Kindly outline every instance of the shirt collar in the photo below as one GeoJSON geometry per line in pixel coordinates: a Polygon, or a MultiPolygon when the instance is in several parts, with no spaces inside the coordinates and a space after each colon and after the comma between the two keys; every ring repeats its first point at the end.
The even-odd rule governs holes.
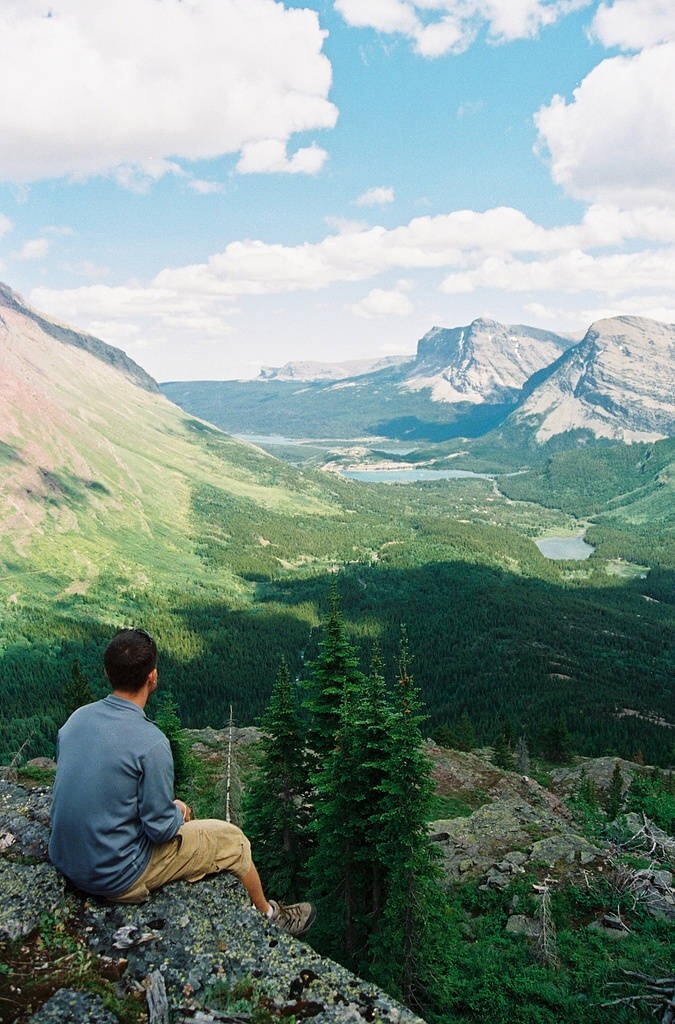
{"type": "Polygon", "coordinates": [[[108,694],[103,700],[105,703],[124,710],[129,710],[140,714],[145,718],[147,718],[143,709],[141,709],[138,705],[131,701],[113,694],[108,694]]]}

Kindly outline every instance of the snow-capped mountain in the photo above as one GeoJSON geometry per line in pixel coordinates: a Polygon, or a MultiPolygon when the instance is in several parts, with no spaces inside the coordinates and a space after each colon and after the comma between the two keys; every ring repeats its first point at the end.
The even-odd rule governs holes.
{"type": "Polygon", "coordinates": [[[621,440],[625,442],[654,440],[675,434],[675,324],[667,324],[641,317],[621,316],[598,321],[591,325],[581,342],[568,350],[546,376],[510,416],[508,422],[533,428],[536,441],[543,443],[553,436],[572,430],[587,429],[596,436],[621,440]]]}
{"type": "Polygon", "coordinates": [[[556,361],[574,343],[572,338],[522,325],[505,325],[483,318],[474,320],[469,326],[449,329],[434,326],[418,343],[417,357],[405,374],[404,388],[411,391],[428,390],[433,401],[450,403],[465,402],[475,404],[512,402],[533,374],[556,361]]]}

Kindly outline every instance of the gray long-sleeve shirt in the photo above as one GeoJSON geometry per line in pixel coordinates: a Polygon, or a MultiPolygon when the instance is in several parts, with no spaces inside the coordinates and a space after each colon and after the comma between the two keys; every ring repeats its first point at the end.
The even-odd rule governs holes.
{"type": "Polygon", "coordinates": [[[173,761],[168,740],[137,705],[121,697],[110,695],[104,699],[77,709],[59,731],[57,743],[57,769],[53,792],[49,854],[54,865],[79,888],[91,894],[115,896],[125,892],[142,873],[148,862],[154,845],[170,841],[183,823],[182,814],[173,802],[173,761]]]}

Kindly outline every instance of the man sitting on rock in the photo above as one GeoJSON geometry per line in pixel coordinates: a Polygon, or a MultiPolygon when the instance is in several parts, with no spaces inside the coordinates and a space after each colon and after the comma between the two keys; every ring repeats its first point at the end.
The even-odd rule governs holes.
{"type": "Polygon", "coordinates": [[[191,810],[185,802],[174,798],[173,760],[168,739],[144,714],[145,703],[157,687],[157,647],[151,636],[141,628],[119,631],[104,651],[104,669],[113,691],[105,698],[77,709],[59,731],[57,743],[57,771],[53,790],[52,825],[49,854],[54,865],[80,890],[118,902],[137,903],[147,899],[149,892],[177,879],[196,881],[207,875],[225,870],[238,876],[257,909],[284,930],[295,936],[305,933],[314,921],[315,909],[309,902],[287,905],[266,899],[246,836],[236,825],[216,819],[191,820],[191,810]]]}

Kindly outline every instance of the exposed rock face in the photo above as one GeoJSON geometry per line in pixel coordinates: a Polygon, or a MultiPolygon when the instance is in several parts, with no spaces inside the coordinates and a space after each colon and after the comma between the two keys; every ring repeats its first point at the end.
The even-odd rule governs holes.
{"type": "Polygon", "coordinates": [[[434,821],[430,832],[441,853],[446,877],[450,882],[473,877],[482,878],[487,888],[505,888],[516,874],[557,869],[563,873],[590,865],[602,866],[609,853],[578,834],[569,809],[561,797],[570,795],[584,775],[594,781],[600,792],[608,790],[616,762],[621,767],[625,791],[635,775],[644,771],[639,765],[611,757],[582,760],[577,764],[552,771],[553,793],[531,778],[497,768],[484,756],[432,747],[428,750],[434,764],[433,775],[438,792],[469,800],[482,793],[482,804],[469,816],[434,821]]]}
{"type": "MultiPolygon", "coordinates": [[[[68,905],[77,907],[81,930],[93,954],[109,967],[117,967],[121,986],[142,991],[141,984],[158,971],[165,985],[171,1019],[211,1021],[222,1018],[208,1014],[209,993],[248,978],[279,1018],[309,1019],[315,1024],[382,1022],[386,1024],[425,1024],[419,1017],[387,996],[383,991],[316,953],[307,942],[293,938],[275,928],[252,907],[241,884],[227,873],[192,884],[180,882],[165,887],[140,906],[122,906],[86,897],[73,891],[45,858],[50,789],[25,789],[0,780],[0,892],[0,944],[29,934],[38,926],[41,916],[68,905]]],[[[53,995],[32,1018],[32,1023],[103,1021],[112,1024],[118,1017],[103,1011],[98,997],[63,989],[53,995]]]]}
{"type": "Polygon", "coordinates": [[[574,429],[589,429],[595,436],[621,440],[625,442],[657,440],[675,433],[675,326],[637,317],[617,317],[595,322],[580,343],[567,351],[549,377],[538,385],[512,416],[513,422],[533,426],[537,441],[544,442],[553,436],[574,429]]]}
{"type": "Polygon", "coordinates": [[[476,319],[469,326],[450,329],[435,327],[419,341],[416,364],[408,371],[405,387],[412,390],[428,388],[434,400],[446,402],[493,403],[511,402],[518,396],[524,384],[533,374],[554,362],[572,343],[571,339],[552,333],[521,325],[509,326],[485,319],[476,319]]]}
{"type": "Polygon", "coordinates": [[[634,776],[642,771],[641,766],[633,762],[616,757],[607,756],[584,760],[575,764],[554,769],[551,773],[551,780],[557,791],[567,796],[578,786],[584,776],[594,783],[600,792],[607,791],[610,786],[615,768],[618,764],[623,780],[622,787],[623,793],[629,788],[634,776]]]}

